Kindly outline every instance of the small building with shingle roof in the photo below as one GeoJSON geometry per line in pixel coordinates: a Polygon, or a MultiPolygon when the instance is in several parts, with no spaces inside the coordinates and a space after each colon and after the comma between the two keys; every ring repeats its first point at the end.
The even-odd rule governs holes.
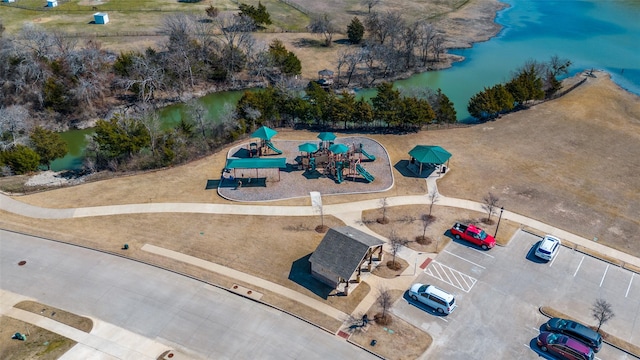
{"type": "Polygon", "coordinates": [[[384,241],[349,226],[330,228],[327,233],[310,258],[312,276],[318,280],[330,286],[336,288],[342,283],[346,283],[346,287],[353,278],[359,279],[364,264],[368,262],[368,270],[371,271],[371,265],[374,259],[374,254],[378,252],[376,260],[381,261],[384,241]]]}

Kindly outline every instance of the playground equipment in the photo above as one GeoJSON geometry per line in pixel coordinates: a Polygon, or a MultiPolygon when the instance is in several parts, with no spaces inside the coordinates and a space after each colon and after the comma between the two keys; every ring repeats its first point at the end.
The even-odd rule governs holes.
{"type": "Polygon", "coordinates": [[[282,154],[282,151],[276,148],[271,141],[267,140],[264,141],[266,146],[277,154],[279,155],[282,154]]]}
{"type": "Polygon", "coordinates": [[[364,179],[368,182],[373,182],[375,178],[369,173],[359,164],[357,164],[356,167],[357,172],[361,175],[362,175],[364,179]]]}
{"type": "Polygon", "coordinates": [[[318,150],[314,151],[306,144],[300,144],[299,149],[308,154],[299,161],[305,170],[312,171],[318,170],[326,176],[333,176],[337,183],[342,183],[347,178],[351,178],[355,181],[356,177],[361,177],[366,181],[371,183],[376,178],[372,175],[360,164],[364,157],[369,161],[374,161],[376,157],[364,151],[362,143],[358,148],[354,143],[350,146],[343,144],[332,144],[328,147],[327,144],[320,145],[318,150]]]}
{"type": "Polygon", "coordinates": [[[368,153],[364,150],[363,145],[364,144],[360,143],[359,148],[359,152],[369,160],[371,161],[375,161],[376,157],[375,156],[368,153]]]}
{"type": "Polygon", "coordinates": [[[335,165],[336,173],[336,179],[338,183],[342,183],[343,181],[343,175],[342,177],[343,169],[343,162],[341,161],[336,161],[335,165]]]}

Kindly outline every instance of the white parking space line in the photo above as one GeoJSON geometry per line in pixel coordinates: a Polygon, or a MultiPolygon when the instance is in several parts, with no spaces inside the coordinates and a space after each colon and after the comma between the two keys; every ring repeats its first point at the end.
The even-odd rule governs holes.
{"type": "Polygon", "coordinates": [[[424,271],[427,274],[459,289],[468,293],[477,281],[477,279],[436,261],[432,261],[424,271]]]}
{"type": "Polygon", "coordinates": [[[583,262],[585,257],[583,256],[579,264],[578,263],[578,267],[577,267],[575,272],[574,273],[573,277],[575,277],[577,274],[583,262]]]}
{"type": "Polygon", "coordinates": [[[495,257],[489,254],[485,251],[482,251],[477,249],[470,246],[466,246],[470,249],[485,256],[492,258],[494,258],[495,257]]]}
{"type": "Polygon", "coordinates": [[[632,273],[632,276],[629,283],[625,296],[625,298],[627,297],[631,287],[633,279],[635,275],[635,273],[632,273]]]}
{"type": "Polygon", "coordinates": [[[600,287],[602,287],[602,285],[608,271],[610,265],[608,263],[604,273],[600,283],[600,287]]]}
{"type": "Polygon", "coordinates": [[[483,269],[487,269],[485,267],[471,261],[460,256],[450,252],[446,250],[443,251],[445,252],[460,259],[468,262],[474,265],[483,269]]]}
{"type": "Polygon", "coordinates": [[[556,254],[556,255],[552,260],[549,265],[549,267],[551,267],[560,254],[559,250],[556,254]]]}

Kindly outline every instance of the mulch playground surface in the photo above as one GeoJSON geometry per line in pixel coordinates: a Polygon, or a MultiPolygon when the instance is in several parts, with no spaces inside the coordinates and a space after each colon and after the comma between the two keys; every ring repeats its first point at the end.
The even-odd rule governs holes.
{"type": "MultiPolygon", "coordinates": [[[[375,140],[364,137],[341,137],[334,140],[334,144],[343,144],[353,148],[359,149],[361,144],[366,153],[375,156],[375,160],[370,160],[358,153],[353,154],[352,159],[360,159],[360,165],[375,178],[372,182],[368,182],[356,172],[355,176],[348,175],[349,171],[345,170],[343,180],[340,184],[332,174],[324,174],[321,168],[316,171],[303,170],[298,164],[300,159],[307,154],[298,150],[298,146],[306,142],[320,144],[318,139],[303,141],[277,140],[272,138],[271,143],[283,153],[279,155],[269,152],[268,158],[286,157],[287,169],[233,169],[221,175],[219,179],[209,180],[206,188],[211,189],[217,188],[218,193],[225,198],[236,201],[265,201],[304,197],[308,197],[310,192],[316,191],[324,195],[351,194],[359,193],[382,192],[391,188],[393,184],[393,173],[389,156],[385,148],[375,140]]],[[[246,157],[249,142],[230,149],[227,158],[238,157],[246,157]]]]}

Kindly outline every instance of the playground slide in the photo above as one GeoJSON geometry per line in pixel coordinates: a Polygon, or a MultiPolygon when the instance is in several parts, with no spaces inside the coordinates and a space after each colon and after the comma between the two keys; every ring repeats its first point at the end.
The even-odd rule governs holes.
{"type": "Polygon", "coordinates": [[[356,169],[360,175],[362,175],[367,182],[371,182],[374,181],[375,178],[369,173],[359,164],[357,164],[356,167],[356,169]]]}
{"type": "Polygon", "coordinates": [[[276,148],[270,141],[266,141],[266,145],[277,154],[282,154],[282,151],[276,148]]]}
{"type": "Polygon", "coordinates": [[[372,161],[373,161],[377,158],[375,156],[368,153],[363,149],[361,147],[360,151],[364,157],[365,156],[368,159],[372,161]]]}
{"type": "Polygon", "coordinates": [[[341,162],[336,162],[336,173],[337,181],[339,184],[343,182],[343,178],[342,174],[343,168],[343,163],[341,162]]]}

